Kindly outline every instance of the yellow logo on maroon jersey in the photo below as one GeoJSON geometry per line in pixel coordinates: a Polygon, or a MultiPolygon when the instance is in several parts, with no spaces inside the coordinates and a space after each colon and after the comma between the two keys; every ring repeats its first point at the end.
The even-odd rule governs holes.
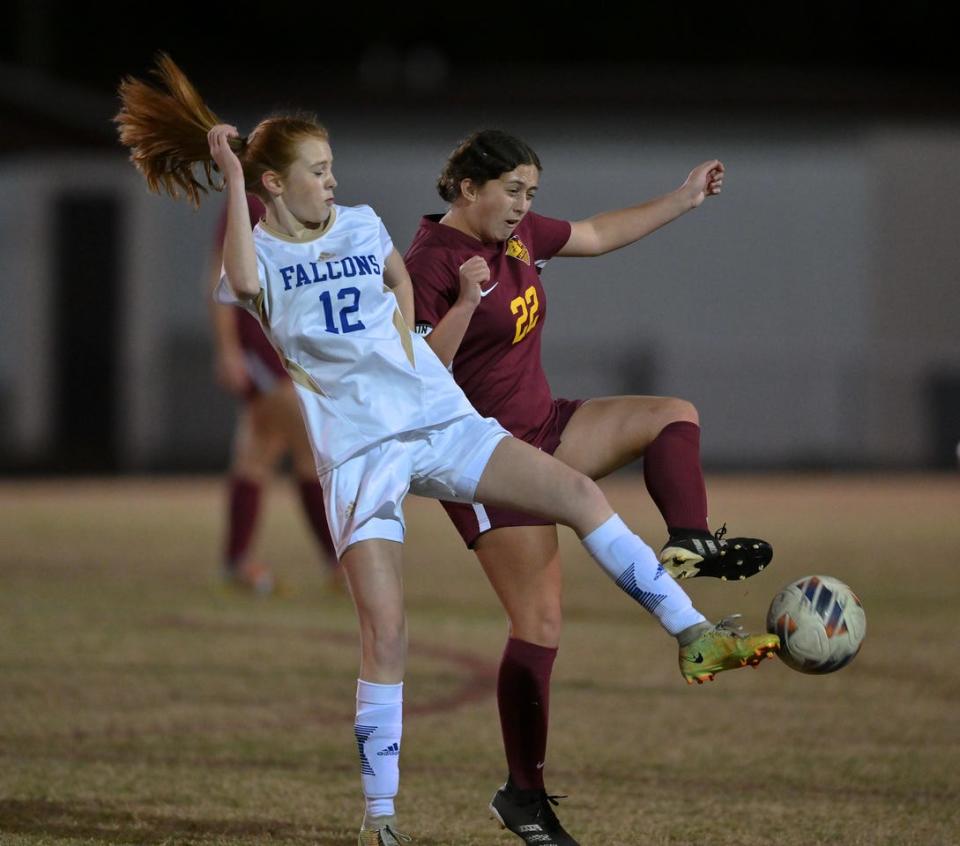
{"type": "Polygon", "coordinates": [[[525,264],[530,265],[530,256],[526,247],[518,237],[513,236],[507,241],[506,253],[507,255],[518,259],[524,262],[525,264]]]}

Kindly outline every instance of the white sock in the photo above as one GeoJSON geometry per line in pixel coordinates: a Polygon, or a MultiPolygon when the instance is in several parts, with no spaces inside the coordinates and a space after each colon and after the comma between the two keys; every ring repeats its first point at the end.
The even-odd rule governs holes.
{"type": "Polygon", "coordinates": [[[399,789],[399,759],[402,730],[402,694],[403,684],[379,684],[358,680],[355,732],[361,767],[361,780],[366,802],[367,816],[394,816],[394,799],[399,789]]]}
{"type": "Polygon", "coordinates": [[[688,627],[705,621],[705,617],[694,608],[689,597],[676,581],[665,572],[652,549],[630,530],[618,515],[613,515],[581,541],[593,557],[622,590],[657,618],[667,632],[675,636],[688,627]]]}

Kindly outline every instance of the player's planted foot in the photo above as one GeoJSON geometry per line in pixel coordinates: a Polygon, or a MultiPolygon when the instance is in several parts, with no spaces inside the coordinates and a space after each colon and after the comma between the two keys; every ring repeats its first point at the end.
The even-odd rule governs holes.
{"type": "Polygon", "coordinates": [[[764,658],[773,658],[779,648],[780,642],[778,635],[765,633],[755,635],[747,633],[737,621],[740,615],[736,614],[724,618],[714,626],[708,626],[690,642],[680,647],[679,664],[682,675],[688,684],[712,681],[716,673],[749,665],[756,667],[764,658]]]}
{"type": "Polygon", "coordinates": [[[396,830],[396,820],[394,816],[373,817],[365,815],[358,838],[358,846],[399,846],[403,844],[412,842],[412,838],[396,830]]]}
{"type": "Polygon", "coordinates": [[[748,578],[763,570],[771,561],[773,553],[771,545],[762,539],[740,537],[724,539],[727,532],[725,524],[714,534],[694,531],[672,535],[660,552],[659,559],[665,570],[676,579],[703,577],[718,578],[722,580],[740,580],[748,578]]]}
{"type": "Polygon", "coordinates": [[[279,585],[272,571],[264,565],[254,561],[246,561],[236,567],[229,567],[224,570],[224,578],[227,585],[259,596],[269,596],[279,592],[279,585]]]}
{"type": "Polygon", "coordinates": [[[567,833],[557,818],[551,806],[558,804],[557,800],[566,796],[549,796],[544,789],[524,790],[516,788],[509,777],[507,782],[496,791],[489,806],[490,810],[501,826],[519,836],[525,843],[540,846],[579,846],[578,842],[567,833]]]}

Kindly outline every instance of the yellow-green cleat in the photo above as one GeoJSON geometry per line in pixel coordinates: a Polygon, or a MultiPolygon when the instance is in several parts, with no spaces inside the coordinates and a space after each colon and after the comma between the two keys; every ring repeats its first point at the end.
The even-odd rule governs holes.
{"type": "Polygon", "coordinates": [[[358,846],[398,846],[412,842],[412,838],[397,831],[395,816],[369,817],[365,814],[361,829],[358,838],[358,846]]]}
{"type": "Polygon", "coordinates": [[[693,642],[680,648],[679,663],[681,673],[688,684],[712,681],[716,673],[749,665],[755,667],[765,658],[773,658],[780,645],[779,637],[774,634],[750,634],[744,631],[737,620],[741,616],[737,614],[725,618],[699,635],[693,642]]]}

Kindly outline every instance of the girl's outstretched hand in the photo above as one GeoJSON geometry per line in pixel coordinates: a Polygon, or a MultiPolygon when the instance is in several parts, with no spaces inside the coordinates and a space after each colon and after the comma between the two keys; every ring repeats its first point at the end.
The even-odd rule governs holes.
{"type": "Polygon", "coordinates": [[[687,196],[693,208],[700,206],[706,198],[720,193],[722,189],[724,170],[723,164],[718,160],[712,160],[699,165],[690,173],[681,189],[687,196]]]}

